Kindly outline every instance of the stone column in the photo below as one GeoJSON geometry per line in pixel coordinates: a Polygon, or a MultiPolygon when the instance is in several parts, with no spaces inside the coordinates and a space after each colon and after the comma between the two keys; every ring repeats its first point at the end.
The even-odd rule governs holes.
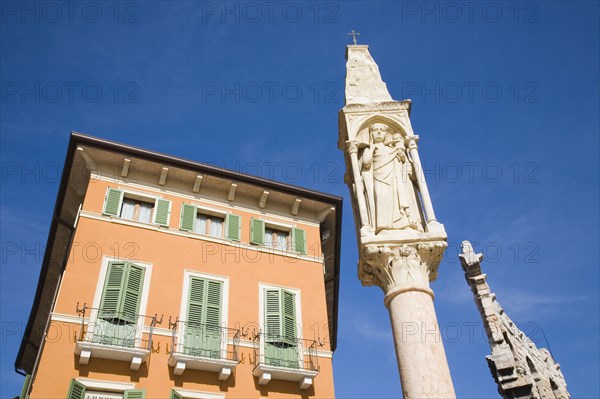
{"type": "Polygon", "coordinates": [[[417,144],[418,136],[414,135],[410,119],[411,102],[393,100],[366,45],[349,45],[347,51],[345,97],[346,103],[339,115],[339,132],[338,147],[343,150],[347,168],[345,181],[349,184],[354,212],[359,251],[358,274],[364,286],[377,285],[383,289],[385,306],[389,309],[404,398],[411,399],[435,398],[454,399],[455,395],[433,303],[433,292],[428,284],[437,278],[437,270],[446,246],[447,236],[443,225],[436,218],[421,164],[417,144]],[[412,184],[406,184],[405,150],[417,179],[416,189],[412,184]]]}
{"type": "Polygon", "coordinates": [[[389,311],[394,337],[397,358],[404,399],[437,398],[454,398],[455,394],[433,303],[434,294],[429,285],[430,276],[435,275],[444,250],[447,245],[444,241],[422,243],[406,244],[396,246],[384,245],[368,245],[365,249],[363,270],[360,276],[365,285],[379,285],[385,293],[384,302],[389,311]]]}

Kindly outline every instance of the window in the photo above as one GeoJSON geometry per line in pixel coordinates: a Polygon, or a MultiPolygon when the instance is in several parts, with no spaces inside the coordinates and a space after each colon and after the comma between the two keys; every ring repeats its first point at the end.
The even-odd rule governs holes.
{"type": "Polygon", "coordinates": [[[189,289],[187,307],[187,319],[185,327],[184,348],[184,353],[190,355],[215,358],[221,358],[221,345],[222,341],[221,320],[222,295],[223,289],[223,282],[191,276],[189,283],[189,289]]]}
{"type": "Polygon", "coordinates": [[[122,218],[146,223],[150,223],[152,218],[152,214],[154,209],[154,203],[144,201],[131,198],[124,198],[121,209],[120,216],[122,218]]]}
{"type": "Polygon", "coordinates": [[[268,365],[295,368],[299,368],[299,350],[296,321],[296,293],[283,289],[268,288],[264,290],[264,343],[265,363],[268,365]]]}
{"type": "Polygon", "coordinates": [[[145,399],[145,390],[131,389],[124,389],[119,386],[134,385],[108,382],[88,381],[80,381],[72,378],[67,397],[67,399],[82,399],[91,398],[114,399],[145,399]]]}
{"type": "Polygon", "coordinates": [[[306,235],[304,230],[299,228],[291,227],[286,230],[286,227],[276,225],[260,219],[251,218],[251,234],[250,241],[252,244],[261,245],[271,248],[289,251],[295,251],[301,254],[306,254],[306,235]]]}
{"type": "Polygon", "coordinates": [[[182,204],[181,212],[180,227],[181,230],[188,231],[210,236],[222,238],[226,238],[230,240],[239,241],[241,233],[241,217],[237,215],[227,214],[204,209],[190,204],[182,204]]]}
{"type": "Polygon", "coordinates": [[[209,235],[215,237],[223,237],[224,231],[225,217],[214,216],[205,214],[199,212],[196,217],[196,222],[195,226],[194,231],[201,234],[209,235]]]}
{"type": "Polygon", "coordinates": [[[277,229],[265,227],[264,245],[268,247],[276,249],[287,250],[290,246],[290,235],[288,231],[277,230],[277,229]]]}
{"type": "Polygon", "coordinates": [[[103,214],[106,215],[119,217],[124,219],[147,223],[153,223],[168,227],[171,210],[171,201],[160,198],[155,198],[136,193],[124,191],[112,188],[108,188],[104,203],[103,214]]]}
{"type": "Polygon", "coordinates": [[[145,268],[128,262],[109,262],[97,319],[94,328],[92,342],[127,347],[135,347],[139,310],[143,289],[145,268]]]}

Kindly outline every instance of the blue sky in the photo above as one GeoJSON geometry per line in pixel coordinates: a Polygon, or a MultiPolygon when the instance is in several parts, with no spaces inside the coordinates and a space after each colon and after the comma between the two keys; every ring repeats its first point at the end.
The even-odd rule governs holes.
{"type": "Polygon", "coordinates": [[[19,393],[23,378],[13,372],[13,363],[32,302],[69,135],[72,130],[344,196],[345,200],[338,348],[334,357],[336,394],[344,398],[389,398],[401,395],[388,317],[379,288],[362,288],[356,274],[356,242],[347,188],[343,183],[343,156],[337,148],[337,113],[343,105],[346,33],[353,29],[360,31],[359,43],[368,44],[394,99],[412,98],[412,124],[420,138],[420,152],[438,219],[447,227],[449,246],[435,284],[436,306],[457,395],[462,398],[491,398],[499,396],[483,357],[490,352],[473,300],[456,256],[461,241],[469,238],[486,257],[484,268],[492,288],[511,318],[539,345],[546,346],[545,334],[574,398],[599,398],[599,133],[599,3],[591,1],[511,2],[230,2],[212,1],[82,2],[62,3],[1,1],[1,156],[2,160],[1,221],[1,398],[19,393]]]}

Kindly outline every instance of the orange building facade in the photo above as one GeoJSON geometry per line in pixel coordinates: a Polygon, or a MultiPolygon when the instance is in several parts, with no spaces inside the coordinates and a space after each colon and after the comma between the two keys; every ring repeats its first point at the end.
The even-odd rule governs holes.
{"type": "Polygon", "coordinates": [[[18,372],[28,375],[21,397],[78,399],[334,397],[332,358],[336,340],[342,198],[229,171],[79,134],[72,133],[34,304],[15,365],[18,372]]]}

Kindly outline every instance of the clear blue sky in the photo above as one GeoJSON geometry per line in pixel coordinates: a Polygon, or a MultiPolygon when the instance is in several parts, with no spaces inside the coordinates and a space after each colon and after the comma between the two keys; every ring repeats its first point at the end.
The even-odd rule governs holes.
{"type": "Polygon", "coordinates": [[[343,157],[337,146],[337,111],[343,107],[346,32],[360,30],[359,43],[368,44],[394,99],[413,99],[412,123],[421,138],[420,149],[438,219],[446,225],[450,245],[435,283],[436,305],[457,395],[462,398],[491,398],[499,396],[484,359],[489,350],[477,311],[456,256],[460,241],[470,239],[487,257],[484,267],[493,290],[508,313],[539,345],[546,345],[543,333],[562,368],[573,398],[597,398],[599,366],[599,3],[594,1],[508,2],[259,2],[181,1],[50,3],[1,2],[1,154],[2,158],[1,229],[1,398],[19,393],[23,378],[13,372],[13,364],[33,298],[70,130],[72,130],[336,194],[345,198],[338,348],[334,358],[336,393],[341,398],[398,398],[401,392],[387,314],[379,288],[362,288],[356,275],[356,242],[347,188],[343,183],[343,157]]]}

